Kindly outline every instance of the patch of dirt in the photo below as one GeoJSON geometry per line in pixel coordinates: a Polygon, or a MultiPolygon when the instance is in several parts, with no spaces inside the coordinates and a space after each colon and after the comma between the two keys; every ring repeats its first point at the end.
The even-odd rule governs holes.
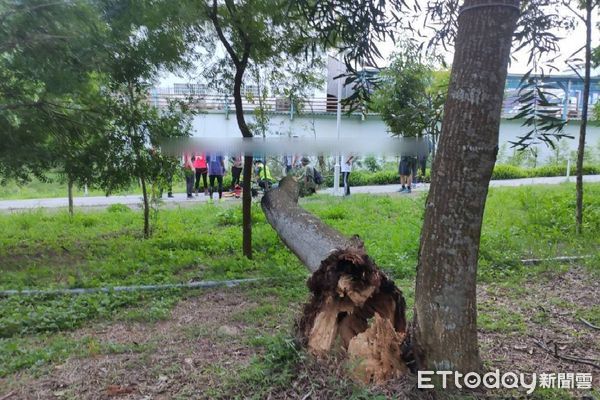
{"type": "MultiPolygon", "coordinates": [[[[72,332],[73,337],[91,336],[101,343],[114,343],[132,351],[119,354],[100,355],[92,358],[72,358],[60,365],[50,366],[40,378],[25,371],[0,380],[1,395],[14,391],[13,399],[139,399],[154,400],[211,398],[210,388],[223,387],[219,377],[224,373],[234,373],[259,351],[245,342],[244,332],[250,329],[268,330],[261,320],[248,322],[235,316],[259,305],[249,299],[240,288],[214,290],[180,301],[168,320],[152,323],[117,322],[108,324],[99,324],[72,332]]],[[[480,329],[481,355],[487,369],[504,372],[593,373],[593,387],[600,385],[600,375],[594,367],[558,359],[536,346],[536,340],[553,349],[556,343],[558,354],[600,361],[600,332],[587,326],[579,320],[577,312],[597,306],[600,283],[581,268],[573,268],[565,273],[559,273],[524,283],[522,287],[489,284],[478,286],[479,303],[490,309],[519,314],[525,327],[524,331],[492,332],[480,329]]],[[[303,356],[296,369],[291,383],[270,393],[269,399],[305,398],[310,399],[342,399],[351,396],[355,387],[349,378],[349,365],[334,357],[330,362],[318,362],[303,356]]],[[[370,391],[392,398],[429,398],[430,393],[415,390],[415,376],[406,376],[378,387],[370,387],[370,391]]],[[[299,314],[299,307],[292,305],[281,320],[286,320],[291,313],[299,314]]],[[[280,329],[290,328],[287,322],[280,329]]],[[[580,395],[590,394],[581,390],[580,395]]]]}
{"type": "MultiPolygon", "coordinates": [[[[510,371],[528,373],[592,373],[593,387],[600,388],[600,370],[589,365],[561,359],[554,356],[555,349],[559,356],[573,357],[600,365],[600,331],[586,326],[577,315],[577,310],[586,310],[599,305],[600,281],[594,279],[582,268],[575,267],[564,273],[555,273],[551,276],[541,277],[536,281],[530,281],[518,290],[497,285],[479,285],[478,290],[478,302],[497,309],[503,309],[520,315],[526,326],[526,333],[514,332],[490,332],[480,329],[479,336],[482,358],[490,370],[500,369],[501,373],[510,371]],[[550,349],[551,353],[541,348],[538,343],[550,349]]],[[[582,390],[581,395],[587,394],[582,390]]]]}
{"type": "Polygon", "coordinates": [[[85,328],[72,333],[73,337],[93,337],[101,343],[124,345],[133,350],[122,354],[110,354],[87,358],[71,358],[61,365],[51,366],[44,376],[37,378],[27,372],[17,373],[1,385],[16,393],[14,399],[154,399],[171,399],[178,396],[188,399],[207,398],[202,389],[216,386],[214,370],[219,368],[238,367],[247,363],[256,350],[245,345],[241,337],[218,335],[218,328],[224,325],[241,333],[248,327],[229,318],[236,312],[256,306],[256,303],[250,302],[239,289],[222,289],[181,301],[175,308],[170,319],[151,324],[118,322],[85,328]],[[135,347],[147,345],[146,350],[135,352],[135,347]]]}

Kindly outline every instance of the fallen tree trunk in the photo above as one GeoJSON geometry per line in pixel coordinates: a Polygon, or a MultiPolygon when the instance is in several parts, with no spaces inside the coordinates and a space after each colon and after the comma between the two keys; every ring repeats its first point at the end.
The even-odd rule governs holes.
{"type": "Polygon", "coordinates": [[[277,188],[266,193],[262,200],[262,208],[268,221],[278,233],[283,242],[313,272],[307,283],[312,295],[297,325],[297,332],[301,341],[313,355],[320,356],[332,350],[341,349],[345,350],[354,368],[353,375],[363,382],[381,382],[401,375],[408,371],[407,365],[412,359],[409,342],[406,337],[405,301],[400,290],[378,268],[365,252],[362,241],[357,237],[347,238],[298,205],[298,186],[292,177],[285,177],[277,188]]]}

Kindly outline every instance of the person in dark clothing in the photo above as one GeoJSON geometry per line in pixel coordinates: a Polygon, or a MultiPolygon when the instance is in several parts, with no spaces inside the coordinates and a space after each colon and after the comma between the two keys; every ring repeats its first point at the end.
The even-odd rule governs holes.
{"type": "Polygon", "coordinates": [[[416,157],[411,157],[411,175],[412,187],[416,187],[417,185],[417,180],[418,172],[417,174],[418,161],[416,157]]]}
{"type": "Polygon", "coordinates": [[[402,156],[399,166],[400,182],[402,187],[398,192],[405,193],[411,193],[412,181],[412,177],[413,171],[416,167],[416,161],[414,157],[410,156],[402,156]]]}
{"type": "Polygon", "coordinates": [[[239,155],[231,158],[232,166],[231,173],[232,171],[232,180],[231,191],[235,191],[236,187],[240,185],[240,177],[243,170],[243,157],[241,154],[239,155]]]}
{"type": "Polygon", "coordinates": [[[223,186],[223,176],[225,173],[224,157],[218,154],[212,153],[206,157],[208,166],[209,184],[210,189],[209,190],[210,200],[213,200],[213,195],[215,188],[214,184],[216,179],[218,184],[218,188],[219,200],[223,199],[222,198],[223,186]]]}

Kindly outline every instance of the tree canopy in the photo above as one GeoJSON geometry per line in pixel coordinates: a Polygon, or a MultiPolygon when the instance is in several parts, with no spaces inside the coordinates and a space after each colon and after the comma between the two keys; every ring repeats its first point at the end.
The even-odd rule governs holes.
{"type": "Polygon", "coordinates": [[[378,85],[372,97],[371,107],[381,115],[392,134],[410,137],[420,137],[427,134],[435,134],[437,125],[441,122],[442,110],[448,83],[442,81],[448,75],[441,71],[435,71],[432,63],[420,57],[416,48],[409,45],[392,55],[392,61],[388,67],[382,71],[378,85]]]}

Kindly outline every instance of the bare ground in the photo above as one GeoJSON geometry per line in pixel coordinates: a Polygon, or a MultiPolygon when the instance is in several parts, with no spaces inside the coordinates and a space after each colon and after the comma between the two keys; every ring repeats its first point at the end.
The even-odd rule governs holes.
{"type": "MultiPolygon", "coordinates": [[[[196,399],[211,398],[211,389],[222,387],[223,370],[232,378],[260,349],[247,343],[246,333],[254,329],[261,331],[274,329],[264,327],[261,320],[247,322],[238,316],[258,305],[239,288],[208,292],[183,300],[174,308],[170,319],[155,323],[126,323],[120,322],[100,324],[72,332],[73,337],[91,336],[99,341],[131,346],[131,352],[86,358],[71,358],[62,364],[51,366],[39,376],[23,371],[0,380],[0,399],[12,393],[7,399],[196,399]],[[138,346],[146,350],[135,351],[138,346]]],[[[598,389],[600,380],[599,370],[587,365],[558,359],[537,346],[536,341],[558,351],[558,355],[565,355],[600,363],[600,332],[585,325],[579,318],[579,312],[599,305],[600,283],[579,267],[565,273],[541,278],[518,287],[498,285],[481,285],[479,289],[479,303],[501,321],[508,314],[519,323],[508,322],[496,329],[480,329],[481,354],[486,368],[491,370],[531,372],[592,372],[594,385],[598,389]]],[[[271,399],[299,398],[312,399],[346,398],[348,394],[340,391],[347,379],[346,371],[337,364],[335,358],[332,362],[322,364],[309,360],[301,362],[291,385],[268,394],[271,399]]],[[[414,386],[414,379],[409,377],[402,382],[392,382],[376,391],[395,398],[406,398],[406,389],[414,386]]],[[[286,322],[276,329],[291,331],[289,318],[281,318],[286,322]]],[[[299,307],[293,307],[288,312],[297,314],[299,307]]]]}
{"type": "MultiPolygon", "coordinates": [[[[492,285],[480,286],[478,292],[478,304],[494,309],[507,311],[520,316],[525,328],[512,332],[491,332],[481,328],[479,337],[482,357],[487,367],[491,370],[498,368],[502,371],[518,371],[526,373],[591,373],[593,377],[593,386],[600,389],[600,369],[585,363],[565,360],[559,356],[571,357],[600,366],[600,331],[586,325],[580,318],[579,313],[600,306],[600,281],[592,276],[582,268],[573,268],[564,273],[556,273],[540,277],[534,282],[528,282],[519,288],[492,285]],[[540,347],[540,345],[551,350],[551,353],[540,347]]],[[[587,394],[582,391],[581,395],[587,394]]]]}
{"type": "Polygon", "coordinates": [[[182,398],[204,398],[201,388],[217,385],[211,372],[216,367],[242,366],[247,363],[254,350],[243,344],[242,334],[246,326],[231,320],[231,315],[256,305],[232,289],[220,292],[212,291],[201,296],[181,301],[175,308],[170,319],[156,323],[119,323],[99,325],[74,332],[73,337],[91,336],[102,342],[135,346],[148,346],[148,351],[104,355],[91,358],[73,358],[48,370],[46,374],[37,378],[26,372],[16,374],[0,384],[15,393],[10,399],[106,399],[110,398],[131,399],[172,399],[178,396],[182,398]]]}

